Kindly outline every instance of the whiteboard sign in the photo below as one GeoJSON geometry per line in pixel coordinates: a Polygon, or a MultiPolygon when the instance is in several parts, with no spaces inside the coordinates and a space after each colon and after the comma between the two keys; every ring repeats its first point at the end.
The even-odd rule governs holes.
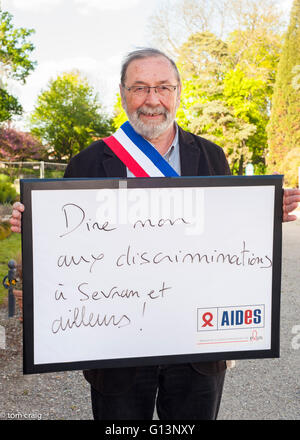
{"type": "Polygon", "coordinates": [[[253,177],[234,177],[127,179],[96,179],[22,180],[22,200],[26,207],[23,217],[22,246],[23,250],[24,328],[24,373],[78,369],[174,363],[192,361],[266,357],[277,357],[279,353],[279,308],[281,261],[281,176],[253,177]]]}

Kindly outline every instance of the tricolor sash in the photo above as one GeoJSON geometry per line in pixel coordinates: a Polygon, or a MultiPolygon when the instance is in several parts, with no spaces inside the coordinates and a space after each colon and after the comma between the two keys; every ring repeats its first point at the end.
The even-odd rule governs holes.
{"type": "Polygon", "coordinates": [[[109,147],[126,166],[131,171],[135,177],[167,177],[178,176],[178,174],[155,148],[149,142],[136,132],[127,120],[112,136],[102,139],[109,147]]]}

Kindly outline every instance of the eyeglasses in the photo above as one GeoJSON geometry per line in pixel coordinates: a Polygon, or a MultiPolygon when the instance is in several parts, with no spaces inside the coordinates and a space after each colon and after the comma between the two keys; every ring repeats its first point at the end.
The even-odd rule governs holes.
{"type": "Polygon", "coordinates": [[[137,96],[145,96],[145,95],[150,93],[150,89],[154,89],[156,94],[157,93],[161,96],[166,97],[170,95],[175,91],[178,86],[179,85],[160,85],[158,86],[135,86],[129,87],[123,86],[126,90],[137,96]]]}

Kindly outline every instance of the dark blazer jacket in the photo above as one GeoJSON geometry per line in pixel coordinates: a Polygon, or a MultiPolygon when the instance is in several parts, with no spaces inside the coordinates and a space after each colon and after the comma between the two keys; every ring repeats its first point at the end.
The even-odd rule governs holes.
{"type": "MultiPolygon", "coordinates": [[[[230,175],[230,170],[223,151],[220,147],[205,139],[185,131],[179,127],[179,137],[181,172],[181,176],[199,176],[222,175],[230,175]]],[[[87,148],[72,158],[65,172],[64,178],[78,178],[113,177],[126,178],[127,174],[125,166],[103,141],[96,141],[87,148]]],[[[107,394],[113,394],[122,392],[129,388],[135,377],[137,367],[108,368],[89,370],[84,371],[84,375],[87,381],[98,391],[107,394]]],[[[202,374],[209,375],[213,375],[225,370],[226,366],[225,361],[216,361],[212,362],[202,362],[190,364],[192,367],[202,374]]]]}

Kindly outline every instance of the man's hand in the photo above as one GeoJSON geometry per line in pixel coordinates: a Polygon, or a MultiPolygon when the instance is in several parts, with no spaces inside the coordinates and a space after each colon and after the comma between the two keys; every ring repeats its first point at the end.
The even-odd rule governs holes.
{"type": "Polygon", "coordinates": [[[11,225],[11,230],[14,232],[21,232],[21,222],[22,212],[23,212],[25,208],[24,205],[19,202],[15,202],[17,203],[14,203],[13,208],[12,215],[9,221],[12,226],[11,225]]]}
{"type": "Polygon", "coordinates": [[[298,216],[294,215],[290,215],[290,213],[296,209],[300,200],[300,189],[286,189],[284,190],[283,203],[283,222],[287,222],[296,220],[298,216]]]}

